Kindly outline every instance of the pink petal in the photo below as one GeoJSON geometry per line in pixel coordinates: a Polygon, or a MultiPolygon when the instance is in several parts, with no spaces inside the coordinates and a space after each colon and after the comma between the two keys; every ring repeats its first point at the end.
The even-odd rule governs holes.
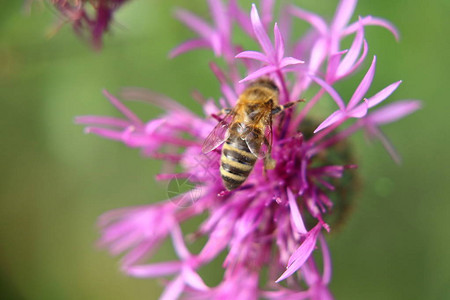
{"type": "Polygon", "coordinates": [[[287,189],[287,194],[289,202],[291,220],[295,226],[296,230],[300,233],[302,234],[306,234],[307,232],[306,228],[303,222],[302,218],[300,214],[300,211],[297,205],[296,198],[290,189],[287,189]]]}
{"type": "Polygon", "coordinates": [[[371,123],[378,125],[389,123],[396,121],[404,117],[421,108],[421,102],[417,100],[405,100],[399,101],[387,105],[377,110],[370,114],[368,118],[371,123]]]}
{"type": "Polygon", "coordinates": [[[129,266],[124,268],[124,272],[129,275],[135,277],[142,278],[153,277],[157,277],[171,275],[181,271],[182,263],[179,261],[172,261],[170,262],[164,262],[145,265],[129,266]]]}
{"type": "MultiPolygon", "coordinates": [[[[364,26],[369,25],[380,26],[385,28],[389,30],[394,36],[397,41],[399,40],[399,33],[397,29],[393,24],[386,20],[379,18],[370,16],[366,16],[361,19],[361,21],[364,26]]],[[[350,34],[356,31],[359,26],[357,22],[350,24],[344,31],[343,34],[345,36],[350,34]]]]}
{"type": "Polygon", "coordinates": [[[159,128],[165,124],[167,120],[163,118],[161,119],[154,119],[147,123],[145,127],[145,133],[149,135],[153,134],[159,128]]]}
{"type": "Polygon", "coordinates": [[[139,261],[143,257],[148,255],[152,250],[158,246],[158,243],[154,240],[150,240],[147,242],[142,242],[137,246],[131,249],[130,250],[127,254],[122,257],[121,261],[121,265],[125,267],[134,264],[139,261]]]}
{"type": "Polygon", "coordinates": [[[214,34],[214,31],[209,24],[204,21],[197,16],[188,11],[180,9],[178,9],[175,14],[177,18],[183,22],[194,31],[196,32],[205,39],[209,41],[210,37],[214,34]]]}
{"type": "Polygon", "coordinates": [[[106,138],[115,140],[122,141],[123,134],[124,133],[113,130],[97,127],[86,127],[84,131],[87,133],[92,133],[106,138]]]}
{"type": "Polygon", "coordinates": [[[171,282],[170,283],[166,288],[163,293],[160,297],[159,300],[174,300],[179,299],[179,298],[183,291],[185,285],[182,277],[178,276],[176,279],[171,282]]]}
{"type": "Polygon", "coordinates": [[[245,51],[240,53],[235,56],[237,58],[246,58],[253,59],[261,61],[268,63],[270,62],[266,55],[260,52],[254,51],[245,51]]]}
{"type": "Polygon", "coordinates": [[[355,37],[353,42],[347,54],[342,61],[339,66],[337,72],[337,76],[339,77],[346,73],[349,69],[351,69],[358,57],[362,47],[364,38],[364,33],[363,26],[361,25],[358,30],[355,37]]]}
{"type": "Polygon", "coordinates": [[[297,7],[293,5],[292,5],[288,7],[291,14],[299,18],[304,20],[309,23],[322,35],[326,35],[328,30],[327,25],[323,18],[318,15],[304,10],[297,7]]]}
{"type": "Polygon", "coordinates": [[[181,44],[175,48],[169,53],[169,58],[173,58],[179,55],[197,48],[207,48],[211,47],[210,43],[207,41],[203,39],[193,39],[185,42],[181,44]]]}
{"type": "Polygon", "coordinates": [[[139,101],[150,104],[155,105],[168,111],[174,111],[183,113],[189,116],[191,115],[194,117],[190,111],[176,101],[167,96],[163,95],[147,89],[143,88],[127,87],[129,88],[123,88],[120,94],[125,99],[129,101],[131,100],[135,101],[139,101]]]}
{"type": "Polygon", "coordinates": [[[321,79],[315,76],[309,76],[317,83],[329,93],[332,98],[337,104],[341,110],[345,110],[345,105],[341,97],[340,96],[334,88],[321,79]]]}
{"type": "Polygon", "coordinates": [[[267,65],[269,66],[266,66],[257,70],[258,71],[253,72],[243,79],[238,82],[240,83],[251,80],[256,79],[262,76],[275,71],[277,70],[277,67],[276,67],[272,65],[267,65]]]}
{"type": "Polygon", "coordinates": [[[321,38],[315,42],[315,43],[313,47],[312,46],[311,55],[309,61],[309,71],[315,74],[316,72],[320,67],[324,60],[326,56],[327,44],[325,39],[321,38]]]}
{"type": "Polygon", "coordinates": [[[402,81],[398,81],[394,83],[385,88],[379,92],[375,95],[367,99],[369,104],[369,108],[376,106],[378,104],[383,101],[395,91],[402,81]]]}
{"type": "Polygon", "coordinates": [[[345,117],[345,112],[338,110],[333,113],[317,127],[318,128],[314,130],[314,133],[316,133],[324,129],[341,120],[345,117]]]}
{"type": "Polygon", "coordinates": [[[344,51],[337,52],[331,55],[328,60],[327,72],[326,77],[326,81],[330,83],[333,83],[339,78],[336,76],[339,66],[342,56],[348,52],[348,50],[342,50],[344,51]]]}
{"type": "Polygon", "coordinates": [[[357,118],[361,118],[365,116],[367,113],[369,106],[368,100],[364,98],[364,102],[359,105],[355,108],[348,112],[347,115],[349,117],[357,118]]]}
{"type": "Polygon", "coordinates": [[[227,36],[230,34],[231,24],[230,25],[231,18],[228,17],[228,13],[226,9],[221,0],[208,0],[208,5],[212,14],[212,18],[217,28],[221,34],[227,36]]]}
{"type": "Polygon", "coordinates": [[[220,84],[222,92],[225,96],[228,102],[229,103],[233,103],[237,98],[236,92],[231,88],[227,82],[225,75],[219,67],[215,63],[211,62],[210,67],[213,72],[217,78],[220,84]]]}
{"type": "Polygon", "coordinates": [[[143,124],[141,120],[132,112],[116,98],[106,90],[103,90],[103,93],[114,106],[126,117],[135,125],[138,126],[143,126],[143,124]]]}
{"type": "Polygon", "coordinates": [[[369,88],[372,82],[375,72],[376,56],[374,56],[372,63],[369,69],[365,75],[361,82],[352,96],[347,106],[347,109],[350,110],[362,99],[369,88]]]}
{"type": "Polygon", "coordinates": [[[273,12],[273,8],[275,0],[262,0],[261,3],[262,18],[262,22],[265,28],[268,28],[268,26],[272,20],[273,12]]]}
{"type": "Polygon", "coordinates": [[[182,232],[177,223],[174,223],[172,227],[171,234],[173,245],[178,257],[184,260],[188,259],[191,255],[184,242],[182,232]]]}
{"type": "Polygon", "coordinates": [[[80,116],[75,118],[75,123],[80,124],[84,124],[112,126],[114,127],[125,128],[131,125],[130,122],[120,119],[112,117],[94,116],[80,116]]]}
{"type": "Polygon", "coordinates": [[[401,157],[396,150],[393,145],[386,136],[382,133],[382,131],[377,128],[373,128],[372,130],[372,134],[373,134],[379,139],[386,150],[394,161],[398,164],[402,163],[401,162],[401,157]]]}
{"type": "Polygon", "coordinates": [[[282,57],[283,59],[285,49],[284,46],[284,42],[281,34],[278,27],[277,23],[275,23],[274,28],[275,45],[276,59],[277,61],[281,61],[282,57]]]}
{"type": "Polygon", "coordinates": [[[339,79],[347,76],[353,73],[361,64],[364,60],[367,54],[368,50],[368,45],[365,39],[363,42],[363,52],[362,54],[356,63],[346,72],[339,77],[339,79]]]}
{"type": "Polygon", "coordinates": [[[357,2],[357,0],[341,0],[336,10],[335,16],[331,26],[332,32],[336,33],[341,31],[348,23],[350,19],[354,12],[357,2]]]}
{"type": "Polygon", "coordinates": [[[320,242],[322,250],[323,264],[323,271],[322,280],[325,285],[328,285],[331,279],[332,271],[331,257],[329,249],[325,240],[325,239],[321,233],[318,237],[320,242]]]}
{"type": "Polygon", "coordinates": [[[186,283],[187,284],[196,290],[205,291],[209,290],[209,288],[198,274],[190,269],[188,269],[183,271],[183,276],[186,283]]]}
{"type": "Polygon", "coordinates": [[[304,62],[304,61],[291,57],[283,57],[281,61],[279,67],[280,69],[290,65],[303,64],[304,62]]]}
{"type": "Polygon", "coordinates": [[[254,34],[254,33],[251,22],[246,13],[242,12],[237,3],[237,0],[230,0],[229,5],[230,13],[231,15],[237,22],[244,31],[251,36],[254,34]]]}
{"type": "Polygon", "coordinates": [[[255,4],[252,4],[251,14],[251,18],[254,32],[256,37],[265,53],[270,57],[275,57],[275,55],[273,47],[269,38],[262,24],[257,11],[255,4]]]}
{"type": "Polygon", "coordinates": [[[322,227],[322,223],[318,223],[308,234],[306,238],[300,246],[292,255],[289,260],[287,269],[276,281],[277,283],[285,279],[293,274],[302,267],[302,266],[310,256],[316,245],[317,237],[319,232],[322,227]]]}

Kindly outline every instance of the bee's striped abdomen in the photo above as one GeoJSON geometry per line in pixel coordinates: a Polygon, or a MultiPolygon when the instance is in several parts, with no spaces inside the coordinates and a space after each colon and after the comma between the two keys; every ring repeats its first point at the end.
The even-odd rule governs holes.
{"type": "Polygon", "coordinates": [[[223,183],[227,190],[232,190],[238,187],[247,179],[255,164],[257,157],[251,153],[245,141],[238,137],[231,137],[224,144],[222,150],[220,171],[223,183]]]}

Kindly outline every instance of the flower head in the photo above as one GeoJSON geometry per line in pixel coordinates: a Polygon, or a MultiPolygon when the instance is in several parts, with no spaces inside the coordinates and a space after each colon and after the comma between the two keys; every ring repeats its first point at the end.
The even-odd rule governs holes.
{"type": "Polygon", "coordinates": [[[102,37],[104,33],[108,31],[113,18],[114,12],[129,0],[49,0],[61,15],[61,18],[59,22],[55,27],[56,30],[62,25],[67,22],[71,23],[75,32],[85,39],[85,34],[89,35],[89,39],[96,50],[102,47],[102,37]]]}
{"type": "Polygon", "coordinates": [[[194,299],[257,299],[261,297],[269,299],[333,299],[328,287],[331,277],[331,259],[324,235],[332,230],[343,214],[340,210],[348,206],[348,199],[340,199],[351,194],[345,189],[352,189],[355,182],[355,164],[347,138],[358,129],[364,129],[369,135],[378,137],[390,149],[378,127],[383,124],[394,121],[418,109],[421,104],[415,100],[398,101],[370,113],[368,109],[383,102],[398,86],[400,82],[395,82],[369,98],[364,98],[373,80],[375,72],[375,58],[347,105],[333,86],[334,82],[356,72],[365,57],[357,55],[362,47],[367,50],[368,45],[364,40],[363,26],[374,24],[390,28],[385,21],[361,18],[353,25],[347,25],[357,1],[342,0],[330,27],[317,16],[298,10],[292,10],[298,16],[312,23],[321,34],[308,37],[309,42],[304,44],[305,38],[301,36],[294,42],[286,43],[282,32],[290,32],[274,26],[274,45],[270,39],[266,30],[273,19],[272,1],[262,1],[265,13],[262,21],[254,4],[249,17],[245,17],[235,1],[226,6],[219,0],[209,2],[215,25],[210,26],[191,14],[184,11],[177,16],[200,35],[199,39],[183,44],[173,52],[178,54],[204,45],[226,61],[222,69],[212,62],[211,69],[219,80],[224,97],[218,100],[219,106],[212,99],[202,100],[205,116],[197,116],[171,99],[148,91],[133,89],[124,91],[121,96],[128,100],[144,100],[165,110],[164,114],[155,120],[143,121],[114,96],[105,91],[105,96],[123,114],[124,118],[90,116],[77,118],[77,122],[88,125],[85,131],[122,142],[128,146],[141,148],[144,155],[165,161],[167,165],[156,180],[182,180],[191,182],[192,191],[178,194],[163,203],[109,212],[100,219],[102,231],[101,243],[114,254],[125,253],[121,268],[127,275],[138,277],[172,277],[163,294],[162,299],[176,299],[182,295],[194,299]],[[288,109],[282,117],[274,117],[272,155],[277,165],[271,170],[265,170],[263,161],[259,159],[243,185],[236,190],[226,191],[220,179],[220,150],[202,153],[202,143],[220,119],[218,114],[222,107],[235,106],[237,97],[246,86],[241,82],[264,76],[273,80],[280,90],[282,104],[297,99],[312,84],[320,88],[299,113],[288,109]],[[222,264],[224,271],[221,283],[215,286],[206,285],[198,270],[217,258],[222,253],[226,253],[222,264]],[[171,235],[178,260],[152,263],[147,261],[163,239],[171,235]],[[240,51],[244,46],[233,44],[231,26],[234,21],[261,46],[261,51],[240,51]],[[316,102],[323,101],[326,91],[340,108],[324,120],[309,113],[316,102]],[[180,224],[196,216],[205,216],[198,230],[185,236],[180,229],[180,224]],[[348,51],[338,49],[341,37],[354,33],[353,43],[348,51]],[[200,237],[205,237],[206,241],[198,252],[190,253],[185,243],[197,243],[200,237]],[[305,56],[306,69],[296,54],[299,49],[308,50],[312,56],[305,56]],[[320,269],[312,252],[320,251],[322,261],[320,269]],[[344,129],[339,129],[339,125],[357,119],[344,129]],[[175,173],[173,166],[179,164],[183,172],[175,173]],[[320,59],[313,57],[313,50],[319,50],[320,59]],[[288,80],[287,71],[293,75],[288,80]]]}

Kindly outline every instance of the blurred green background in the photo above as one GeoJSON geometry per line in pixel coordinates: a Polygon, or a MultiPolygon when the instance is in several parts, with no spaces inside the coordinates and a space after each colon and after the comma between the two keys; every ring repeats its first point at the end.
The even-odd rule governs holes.
{"type": "MultiPolygon", "coordinates": [[[[190,92],[196,88],[205,95],[218,97],[220,88],[206,65],[213,55],[204,51],[193,52],[172,60],[166,59],[169,50],[192,35],[183,25],[173,19],[173,6],[186,7],[203,16],[207,15],[206,1],[183,1],[133,0],[122,8],[101,52],[94,52],[74,35],[69,25],[49,40],[44,35],[55,19],[55,13],[36,2],[29,17],[23,13],[22,1],[2,1],[0,15],[1,162],[0,259],[0,299],[156,299],[162,290],[157,281],[127,278],[118,271],[118,260],[94,247],[98,234],[95,225],[97,216],[110,209],[153,202],[167,198],[165,186],[154,182],[154,177],[161,164],[141,157],[138,151],[114,142],[83,133],[83,127],[74,125],[74,116],[87,114],[118,115],[100,92],[104,87],[116,94],[124,86],[145,87],[170,96],[200,113],[200,109],[191,99],[190,92]]],[[[377,72],[371,91],[376,91],[400,78],[404,82],[389,100],[414,98],[424,100],[424,109],[384,129],[404,158],[401,167],[392,161],[379,143],[367,145],[361,132],[354,137],[364,184],[355,210],[344,229],[329,239],[333,258],[334,270],[331,288],[337,299],[450,299],[450,233],[448,224],[450,209],[448,109],[448,98],[450,35],[450,1],[391,0],[360,0],[355,15],[376,15],[392,21],[401,31],[400,44],[384,29],[371,27],[366,30],[371,55],[378,54],[377,72]]],[[[298,5],[331,17],[337,1],[317,0],[313,1],[293,1],[298,5]]],[[[361,72],[338,87],[343,96],[349,96],[361,77],[361,72]]],[[[133,103],[132,108],[146,119],[161,113],[145,105],[133,103]]],[[[243,6],[249,7],[251,1],[243,1],[243,6]]]]}

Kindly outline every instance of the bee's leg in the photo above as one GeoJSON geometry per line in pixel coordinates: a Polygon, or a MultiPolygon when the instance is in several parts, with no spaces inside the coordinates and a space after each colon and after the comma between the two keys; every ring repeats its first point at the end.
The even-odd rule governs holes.
{"type": "Polygon", "coordinates": [[[224,116],[230,113],[233,110],[230,108],[225,108],[221,109],[218,113],[214,113],[210,115],[218,121],[221,122],[223,120],[221,116],[224,116]]]}
{"type": "Polygon", "coordinates": [[[264,138],[264,143],[268,148],[267,154],[264,158],[264,166],[263,173],[265,177],[266,175],[266,171],[274,169],[276,165],[276,161],[271,157],[271,146],[267,138],[264,138]]]}
{"type": "Polygon", "coordinates": [[[231,112],[232,110],[232,108],[222,108],[217,114],[218,116],[225,115],[231,112]]]}
{"type": "Polygon", "coordinates": [[[271,114],[274,115],[279,113],[283,111],[288,108],[292,107],[293,106],[299,102],[303,102],[305,101],[304,99],[300,99],[295,101],[289,102],[283,105],[279,105],[273,108],[272,109],[271,114]]]}

